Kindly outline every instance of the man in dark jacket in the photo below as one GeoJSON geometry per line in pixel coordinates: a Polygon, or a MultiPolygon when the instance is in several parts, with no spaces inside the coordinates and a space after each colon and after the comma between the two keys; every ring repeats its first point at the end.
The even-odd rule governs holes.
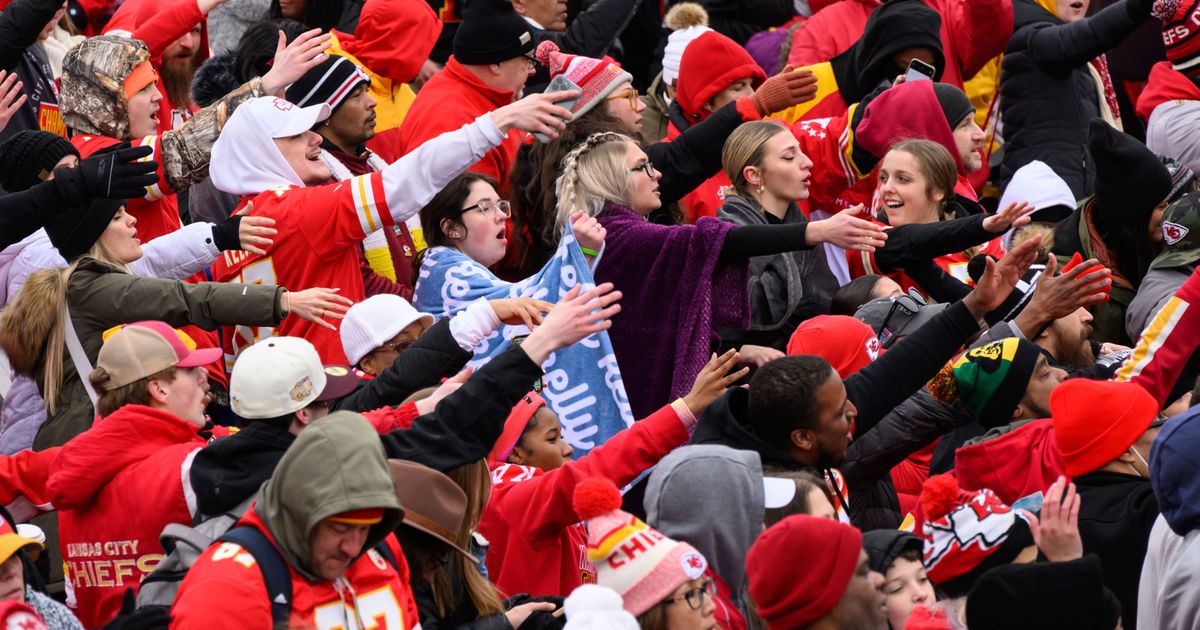
{"type": "Polygon", "coordinates": [[[66,4],[60,0],[16,0],[0,13],[0,69],[17,75],[22,84],[26,101],[14,114],[6,127],[0,130],[0,141],[21,130],[44,130],[66,137],[66,128],[58,106],[55,76],[40,42],[48,36],[51,28],[65,14],[66,4]]]}
{"type": "MultiPolygon", "coordinates": [[[[1001,112],[1005,139],[1003,160],[996,177],[1002,189],[1016,170],[1034,160],[1045,162],[1068,184],[1077,200],[1091,194],[1096,175],[1085,153],[1088,121],[1107,113],[1106,121],[1120,119],[1114,99],[1101,101],[1094,72],[1100,73],[1105,84],[1110,84],[1103,53],[1114,48],[1150,16],[1152,0],[1124,0],[1115,3],[1089,17],[1082,17],[1088,3],[1079,11],[1068,6],[1058,15],[1050,13],[1036,0],[1014,0],[1014,33],[1003,59],[1000,81],[1001,112]]],[[[1108,96],[1112,88],[1107,85],[1104,93],[1108,96]]]]}

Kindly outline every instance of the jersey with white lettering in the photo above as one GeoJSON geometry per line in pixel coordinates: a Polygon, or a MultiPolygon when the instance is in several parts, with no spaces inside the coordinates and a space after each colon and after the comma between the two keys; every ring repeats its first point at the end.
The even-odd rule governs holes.
{"type": "MultiPolygon", "coordinates": [[[[359,246],[366,235],[394,223],[384,195],[381,174],[376,172],[332,184],[312,187],[283,187],[263,192],[253,197],[251,215],[274,218],[278,232],[265,256],[236,251],[224,252],[212,267],[213,280],[253,284],[277,284],[293,292],[318,287],[341,289],[339,294],[357,303],[365,298],[359,256],[359,246]]],[[[240,351],[259,340],[276,334],[303,337],[315,346],[323,362],[329,364],[347,364],[338,332],[290,315],[277,329],[241,326],[225,328],[223,336],[228,370],[240,351]]]]}

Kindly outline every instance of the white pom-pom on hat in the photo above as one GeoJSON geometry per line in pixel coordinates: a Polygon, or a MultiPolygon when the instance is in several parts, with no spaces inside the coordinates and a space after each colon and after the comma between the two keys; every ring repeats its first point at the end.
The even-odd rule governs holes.
{"type": "Polygon", "coordinates": [[[639,625],[635,617],[625,610],[622,598],[616,591],[610,588],[593,584],[584,584],[574,590],[565,600],[564,607],[567,619],[564,630],[639,630],[639,625]]]}

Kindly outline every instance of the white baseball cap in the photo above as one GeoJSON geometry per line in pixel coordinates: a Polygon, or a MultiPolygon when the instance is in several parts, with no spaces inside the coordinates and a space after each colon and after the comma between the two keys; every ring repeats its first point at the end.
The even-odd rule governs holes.
{"type": "Polygon", "coordinates": [[[792,502],[795,497],[797,488],[796,483],[793,479],[787,478],[763,476],[764,496],[764,504],[767,509],[776,509],[786,506],[792,502]]]}
{"type": "Polygon", "coordinates": [[[302,409],[317,400],[326,387],[326,374],[316,349],[311,343],[298,337],[278,336],[261,340],[241,352],[233,368],[230,379],[230,392],[231,408],[238,416],[248,419],[276,418],[302,409]]]}
{"type": "Polygon", "coordinates": [[[225,123],[212,147],[209,174],[215,187],[225,192],[237,195],[253,195],[278,187],[305,185],[276,145],[275,139],[293,137],[310,130],[313,126],[329,117],[331,109],[323,103],[306,107],[300,107],[282,98],[264,96],[247,101],[237,108],[225,123]]]}
{"type": "Polygon", "coordinates": [[[351,364],[356,366],[364,356],[381,346],[397,335],[406,327],[419,320],[427,327],[433,325],[434,319],[432,315],[418,311],[405,299],[393,294],[377,294],[351,306],[345,315],[339,328],[344,351],[351,364]]]}
{"type": "Polygon", "coordinates": [[[264,97],[252,99],[242,105],[237,109],[246,111],[256,124],[273,138],[285,138],[295,136],[311,129],[318,123],[328,119],[331,114],[329,106],[323,103],[302,107],[279,97],[264,97]]]}

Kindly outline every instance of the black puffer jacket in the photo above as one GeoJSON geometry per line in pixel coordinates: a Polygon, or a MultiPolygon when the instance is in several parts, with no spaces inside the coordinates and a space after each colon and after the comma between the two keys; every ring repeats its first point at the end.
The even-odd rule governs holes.
{"type": "Polygon", "coordinates": [[[1000,79],[1001,111],[1005,140],[1003,161],[995,176],[1003,189],[1016,170],[1034,160],[1044,161],[1068,184],[1077,200],[1092,194],[1095,172],[1087,156],[1088,123],[1100,114],[1099,93],[1088,66],[1091,60],[1114,48],[1149,17],[1151,2],[1147,0],[1122,0],[1089,17],[1067,25],[1031,0],[1014,0],[1014,33],[1004,56],[1000,79]]]}
{"type": "Polygon", "coordinates": [[[20,130],[43,130],[65,135],[66,130],[58,110],[53,72],[43,49],[37,42],[38,35],[62,5],[59,0],[16,0],[7,6],[0,15],[0,70],[16,73],[23,86],[22,92],[26,97],[26,102],[16,110],[6,127],[0,130],[0,142],[20,130]]]}

